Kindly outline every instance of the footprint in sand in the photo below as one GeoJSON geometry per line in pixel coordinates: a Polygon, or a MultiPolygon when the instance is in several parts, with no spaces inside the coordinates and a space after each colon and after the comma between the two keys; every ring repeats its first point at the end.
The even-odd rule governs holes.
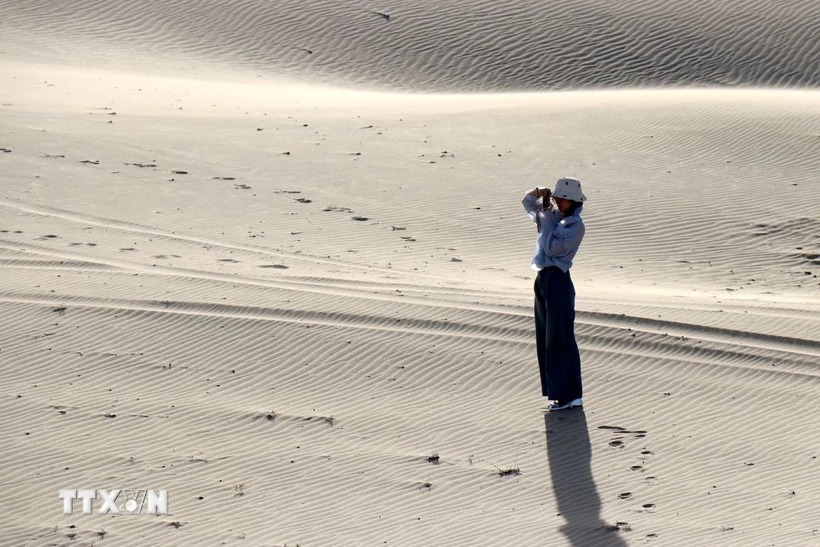
{"type": "Polygon", "coordinates": [[[218,261],[230,263],[237,263],[241,262],[239,260],[227,258],[228,259],[218,259],[218,261]]]}
{"type": "Polygon", "coordinates": [[[261,265],[257,267],[264,268],[287,269],[289,268],[288,266],[280,264],[268,264],[264,265],[261,265]]]}

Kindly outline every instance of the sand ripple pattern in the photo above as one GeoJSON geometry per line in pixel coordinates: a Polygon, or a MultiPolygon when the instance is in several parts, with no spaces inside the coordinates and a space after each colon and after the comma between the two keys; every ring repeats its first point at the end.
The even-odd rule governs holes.
{"type": "MultiPolygon", "coordinates": [[[[809,451],[799,440],[815,432],[816,418],[790,402],[811,400],[818,389],[817,348],[813,341],[751,335],[619,315],[581,314],[578,331],[595,403],[583,425],[567,428],[533,410],[531,317],[501,309],[477,313],[457,305],[395,303],[405,322],[360,305],[345,313],[322,311],[327,294],[307,294],[297,309],[213,303],[21,294],[4,289],[0,294],[0,345],[9,381],[2,388],[5,418],[13,425],[0,438],[26,457],[1,457],[8,494],[0,508],[10,509],[9,500],[33,506],[51,500],[51,517],[20,519],[2,533],[11,545],[62,543],[73,537],[91,544],[102,529],[117,545],[138,534],[161,544],[206,544],[215,537],[228,543],[333,545],[338,544],[494,544],[506,537],[512,524],[524,544],[534,545],[566,522],[579,544],[625,546],[605,525],[624,521],[642,537],[654,533],[694,540],[697,529],[659,529],[647,504],[718,527],[725,519],[763,535],[779,513],[762,522],[756,513],[740,520],[711,485],[725,487],[720,471],[743,465],[754,492],[735,501],[750,510],[788,486],[810,494],[818,488],[809,451]],[[57,489],[73,487],[167,487],[173,514],[159,518],[61,515],[57,489]],[[747,424],[764,422],[772,405],[782,405],[790,428],[774,428],[764,440],[747,424]],[[620,391],[626,382],[632,391],[664,390],[652,395],[652,409],[629,404],[620,391]],[[722,418],[709,435],[688,424],[706,412],[722,418]],[[583,459],[555,444],[567,435],[590,451],[583,459]],[[86,444],[101,437],[106,444],[90,456],[86,444]],[[701,468],[695,488],[682,469],[701,468]],[[598,526],[576,526],[575,519],[601,518],[598,526]],[[569,502],[576,512],[549,519],[569,502]],[[444,510],[453,520],[445,525],[425,527],[439,521],[444,510]],[[727,412],[734,405],[743,405],[747,413],[727,412]]],[[[252,287],[220,282],[211,296],[227,294],[232,302],[255,298],[252,287]]],[[[789,508],[802,519],[816,507],[809,502],[789,508]]],[[[181,278],[167,277],[164,288],[185,290],[181,278]]],[[[265,300],[273,303],[289,293],[268,289],[265,300]]],[[[792,526],[785,539],[799,539],[792,526]]]]}
{"type": "Polygon", "coordinates": [[[52,0],[20,2],[0,1],[0,29],[9,36],[40,36],[48,45],[65,42],[67,53],[79,43],[92,50],[106,47],[109,57],[118,49],[136,55],[141,51],[196,60],[210,60],[309,79],[410,89],[447,90],[527,90],[596,87],[692,85],[749,86],[815,86],[820,84],[820,18],[816,17],[816,3],[805,0],[776,2],[728,0],[605,2],[601,0],[509,2],[474,0],[441,3],[425,0],[385,9],[369,2],[320,0],[314,2],[243,0],[230,3],[188,0],[139,2],[87,0],[66,4],[52,0]]]}

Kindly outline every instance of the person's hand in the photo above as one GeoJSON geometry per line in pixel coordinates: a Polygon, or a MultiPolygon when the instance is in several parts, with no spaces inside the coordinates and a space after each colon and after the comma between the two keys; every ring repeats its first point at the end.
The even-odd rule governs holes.
{"type": "Polygon", "coordinates": [[[547,188],[539,188],[539,197],[542,201],[542,204],[545,210],[553,210],[553,204],[551,198],[550,200],[551,195],[551,191],[547,188]]]}
{"type": "Polygon", "coordinates": [[[543,205],[544,209],[549,210],[553,210],[553,204],[549,198],[550,194],[550,189],[546,188],[537,187],[527,193],[541,200],[543,205]]]}

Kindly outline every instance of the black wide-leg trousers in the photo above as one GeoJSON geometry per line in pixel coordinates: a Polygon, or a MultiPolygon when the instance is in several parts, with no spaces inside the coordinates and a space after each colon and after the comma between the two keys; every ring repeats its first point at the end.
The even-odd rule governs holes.
{"type": "Polygon", "coordinates": [[[575,308],[575,290],[569,272],[563,272],[559,267],[551,266],[539,271],[534,284],[535,300],[534,307],[537,353],[542,390],[542,394],[551,400],[568,401],[582,397],[582,389],[580,355],[574,332],[575,308]]]}

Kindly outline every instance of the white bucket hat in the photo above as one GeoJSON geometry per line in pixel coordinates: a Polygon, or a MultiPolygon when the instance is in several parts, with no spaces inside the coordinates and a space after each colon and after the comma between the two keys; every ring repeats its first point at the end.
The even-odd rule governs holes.
{"type": "Polygon", "coordinates": [[[581,187],[581,183],[578,179],[570,177],[561,177],[556,183],[555,188],[552,194],[555,197],[561,198],[577,202],[584,202],[587,198],[582,192],[581,187]]]}

